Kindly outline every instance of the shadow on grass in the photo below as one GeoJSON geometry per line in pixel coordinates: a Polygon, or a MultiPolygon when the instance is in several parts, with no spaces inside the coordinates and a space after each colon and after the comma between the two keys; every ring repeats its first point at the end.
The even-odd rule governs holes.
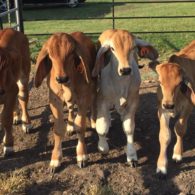
{"type": "MultiPolygon", "coordinates": [[[[58,20],[77,19],[86,19],[91,18],[106,17],[106,15],[111,13],[112,11],[112,4],[105,3],[94,3],[90,2],[84,4],[86,5],[72,9],[65,7],[59,7],[43,9],[39,10],[39,12],[36,10],[25,10],[23,14],[24,16],[24,21],[28,21],[45,20],[58,20]]],[[[124,3],[119,3],[121,4],[116,4],[119,6],[126,4],[124,3]]]]}

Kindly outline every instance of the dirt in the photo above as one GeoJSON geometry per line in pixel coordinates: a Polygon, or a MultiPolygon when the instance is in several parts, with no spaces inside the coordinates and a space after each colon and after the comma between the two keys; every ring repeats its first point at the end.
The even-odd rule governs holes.
{"type": "MultiPolygon", "coordinates": [[[[87,129],[86,138],[87,148],[89,156],[89,160],[86,168],[81,169],[77,167],[76,160],[75,149],[77,142],[76,133],[70,137],[66,136],[63,145],[63,162],[61,167],[56,174],[50,174],[49,165],[53,143],[52,130],[53,124],[50,119],[51,113],[48,102],[48,90],[45,81],[39,89],[31,88],[30,95],[29,110],[34,128],[28,135],[23,133],[20,125],[14,126],[15,148],[15,154],[10,158],[4,158],[0,155],[0,172],[6,180],[12,172],[19,170],[23,170],[27,181],[25,187],[17,194],[42,195],[50,195],[93,194],[149,194],[154,195],[161,194],[165,195],[186,194],[195,194],[195,137],[193,129],[195,125],[195,112],[193,112],[189,120],[187,133],[184,139],[184,157],[182,163],[176,164],[170,160],[171,158],[175,137],[173,133],[172,140],[168,151],[169,163],[167,179],[162,181],[157,178],[155,173],[156,167],[156,163],[159,151],[159,144],[158,140],[159,124],[157,117],[156,81],[147,81],[142,83],[140,91],[140,104],[136,115],[135,144],[139,159],[137,168],[132,168],[127,165],[124,148],[126,144],[126,137],[122,130],[121,122],[119,117],[114,111],[112,114],[112,126],[109,131],[108,140],[111,149],[107,155],[103,155],[98,152],[97,147],[98,137],[94,129],[87,129]]],[[[2,140],[3,134],[0,130],[0,137],[2,140]]],[[[0,153],[2,156],[2,144],[0,147],[0,153]]]]}

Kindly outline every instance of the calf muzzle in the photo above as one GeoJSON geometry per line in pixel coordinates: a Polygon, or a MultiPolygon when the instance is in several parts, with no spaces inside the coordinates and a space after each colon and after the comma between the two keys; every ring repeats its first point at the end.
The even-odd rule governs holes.
{"type": "Polygon", "coordinates": [[[131,68],[122,68],[121,70],[120,68],[120,73],[123,75],[130,75],[131,71],[131,68]]]}
{"type": "Polygon", "coordinates": [[[56,81],[61,84],[63,83],[67,83],[69,81],[69,77],[65,76],[67,77],[56,77],[56,81]]]}
{"type": "Polygon", "coordinates": [[[174,104],[163,104],[163,107],[166,109],[170,110],[174,109],[174,104]]]}

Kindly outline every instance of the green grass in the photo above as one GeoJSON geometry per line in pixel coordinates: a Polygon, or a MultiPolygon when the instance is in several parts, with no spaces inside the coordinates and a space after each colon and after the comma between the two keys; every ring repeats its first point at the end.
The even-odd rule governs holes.
{"type": "MultiPolygon", "coordinates": [[[[32,34],[51,34],[57,32],[65,32],[82,31],[86,33],[100,33],[107,29],[112,28],[112,20],[108,19],[102,20],[89,20],[89,18],[108,17],[112,16],[112,4],[102,4],[102,2],[113,2],[110,0],[87,0],[83,6],[72,9],[63,7],[51,9],[24,10],[23,16],[25,20],[24,24],[25,32],[29,37],[37,40],[37,42],[31,45],[31,55],[32,59],[35,59],[42,44],[49,36],[37,36],[32,34]],[[65,20],[69,18],[82,19],[84,20],[65,20]],[[46,22],[45,18],[49,19],[46,22]]],[[[115,7],[115,16],[120,17],[131,16],[129,17],[142,16],[175,16],[184,15],[186,16],[195,15],[195,3],[165,3],[135,4],[121,3],[115,7]]],[[[115,20],[115,28],[127,29],[131,32],[139,32],[156,31],[160,32],[167,31],[174,31],[195,30],[195,18],[188,18],[182,19],[176,18],[178,19],[131,19],[115,20]]],[[[180,49],[195,38],[195,33],[154,33],[150,34],[140,33],[136,35],[147,41],[152,43],[159,51],[161,60],[165,59],[172,53],[180,49]]],[[[98,34],[96,34],[92,38],[96,42],[98,34]]],[[[123,0],[127,2],[131,0],[123,0]]],[[[121,0],[115,0],[116,2],[121,0]]]]}

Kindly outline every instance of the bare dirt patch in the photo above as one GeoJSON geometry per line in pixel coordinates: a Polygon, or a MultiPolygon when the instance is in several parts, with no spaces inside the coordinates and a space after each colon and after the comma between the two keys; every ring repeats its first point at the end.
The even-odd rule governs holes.
{"type": "MultiPolygon", "coordinates": [[[[169,160],[169,173],[166,181],[159,181],[155,176],[156,162],[159,150],[158,134],[159,128],[159,123],[157,119],[157,115],[156,82],[147,81],[142,83],[140,94],[140,105],[136,117],[135,143],[139,159],[139,164],[137,168],[130,168],[126,163],[126,158],[124,150],[126,143],[126,139],[123,132],[119,116],[113,112],[112,115],[112,126],[109,132],[108,138],[110,150],[108,155],[101,155],[97,150],[97,144],[98,138],[96,132],[89,128],[86,133],[86,139],[89,158],[88,167],[81,169],[76,166],[75,149],[77,142],[76,134],[70,137],[65,137],[63,144],[63,162],[62,167],[57,174],[51,175],[48,168],[53,144],[52,129],[53,125],[50,121],[51,114],[48,102],[48,90],[45,81],[39,90],[32,88],[30,92],[30,98],[29,109],[34,127],[30,134],[24,134],[19,126],[14,126],[15,148],[15,155],[11,158],[4,158],[0,156],[0,180],[9,182],[15,171],[20,173],[14,175],[16,181],[22,177],[25,181],[25,185],[21,185],[20,190],[13,192],[5,193],[1,189],[0,194],[22,194],[37,195],[86,194],[150,194],[154,195],[161,194],[167,195],[176,194],[195,194],[195,155],[195,131],[193,131],[195,124],[195,113],[193,112],[189,120],[187,134],[184,140],[184,149],[185,149],[183,162],[179,164],[175,164],[169,160]]],[[[169,159],[171,159],[171,156],[175,139],[174,133],[168,152],[169,159]]],[[[0,130],[0,138],[2,139],[4,133],[0,130]]],[[[0,146],[0,154],[2,154],[2,146],[0,146]]],[[[5,187],[0,184],[0,189],[5,187]]]]}

